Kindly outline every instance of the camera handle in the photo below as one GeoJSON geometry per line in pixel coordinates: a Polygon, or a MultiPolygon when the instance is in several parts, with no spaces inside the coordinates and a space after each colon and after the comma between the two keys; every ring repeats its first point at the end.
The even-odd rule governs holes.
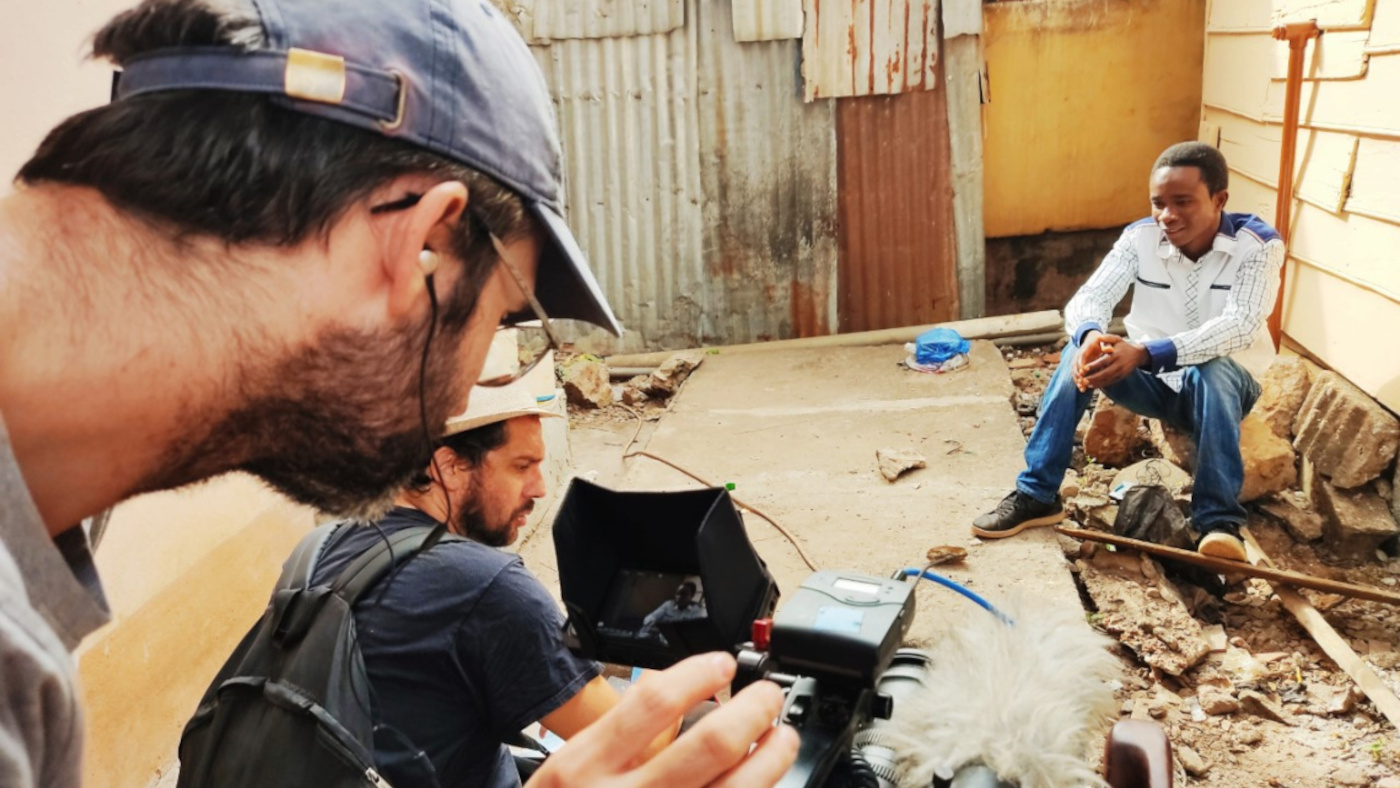
{"type": "Polygon", "coordinates": [[[888,696],[881,695],[869,688],[859,690],[854,698],[846,693],[824,691],[818,681],[809,677],[789,677],[774,673],[769,680],[793,679],[788,685],[782,720],[796,729],[800,738],[799,751],[795,763],[777,784],[778,788],[822,788],[840,759],[850,752],[855,732],[873,716],[888,716],[891,706],[888,696]]]}

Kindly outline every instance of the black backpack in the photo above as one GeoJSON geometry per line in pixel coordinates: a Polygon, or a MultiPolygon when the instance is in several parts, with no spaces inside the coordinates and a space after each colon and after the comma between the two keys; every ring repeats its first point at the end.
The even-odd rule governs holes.
{"type": "MultiPolygon", "coordinates": [[[[379,580],[420,550],[434,527],[424,526],[401,530],[359,555],[328,585],[311,586],[315,563],[325,543],[341,524],[328,524],[315,529],[301,541],[284,568],[266,612],[247,634],[208,688],[180,740],[178,788],[360,788],[389,786],[374,762],[375,705],[357,640],[352,608],[379,580]]],[[[452,534],[443,534],[442,540],[460,540],[452,534]]]]}

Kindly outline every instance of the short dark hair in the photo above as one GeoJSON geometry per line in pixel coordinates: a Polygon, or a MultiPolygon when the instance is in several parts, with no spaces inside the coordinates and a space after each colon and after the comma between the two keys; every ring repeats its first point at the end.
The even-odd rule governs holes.
{"type": "MultiPolygon", "coordinates": [[[[480,465],[487,454],[503,446],[507,440],[506,429],[507,419],[447,436],[438,442],[437,446],[447,448],[474,468],[480,465]]],[[[428,492],[432,485],[432,480],[425,467],[414,476],[410,483],[410,487],[420,493],[428,492]]]]}
{"type": "Polygon", "coordinates": [[[1197,141],[1189,141],[1175,144],[1166,149],[1158,158],[1153,167],[1153,172],[1164,167],[1182,167],[1189,166],[1198,168],[1210,194],[1214,195],[1228,188],[1228,166],[1222,153],[1216,147],[1197,141]]]}
{"type": "MultiPolygon", "coordinates": [[[[52,130],[16,177],[23,185],[47,182],[93,187],[118,208],[172,230],[175,236],[209,236],[229,244],[256,243],[287,247],[327,232],[348,208],[398,176],[423,174],[467,184],[470,212],[501,238],[516,238],[533,226],[520,197],[487,175],[416,146],[344,124],[290,110],[264,95],[216,90],[174,90],[130,97],[74,115],[52,130]]],[[[146,52],[178,46],[236,46],[256,50],[266,39],[256,12],[247,0],[222,0],[216,9],[210,0],[149,0],[115,17],[94,36],[92,55],[121,65],[146,52]]],[[[461,221],[451,250],[464,261],[474,290],[494,269],[497,257],[488,237],[471,221],[461,221]]],[[[464,322],[465,315],[443,315],[444,323],[464,322]]]]}

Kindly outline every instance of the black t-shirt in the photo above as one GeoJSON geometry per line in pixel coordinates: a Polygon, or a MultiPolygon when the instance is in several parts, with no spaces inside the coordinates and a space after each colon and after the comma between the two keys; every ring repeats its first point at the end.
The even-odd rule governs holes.
{"type": "MultiPolygon", "coordinates": [[[[443,787],[511,788],[521,784],[504,740],[562,706],[600,673],[598,665],[569,653],[562,640],[563,615],[546,590],[514,554],[474,542],[443,542],[420,554],[364,596],[354,611],[360,646],[383,726],[393,728],[376,735],[376,760],[395,788],[412,788],[398,764],[411,756],[409,748],[395,739],[402,737],[429,755],[443,787]]],[[[328,582],[354,558],[384,537],[372,526],[343,527],[325,547],[315,573],[315,582],[328,582]]],[[[419,510],[399,507],[378,523],[384,534],[435,522],[419,510]]]]}

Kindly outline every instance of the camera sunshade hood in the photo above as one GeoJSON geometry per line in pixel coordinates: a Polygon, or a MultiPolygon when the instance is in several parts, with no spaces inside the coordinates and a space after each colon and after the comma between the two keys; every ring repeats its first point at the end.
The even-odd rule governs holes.
{"type": "Polygon", "coordinates": [[[733,652],[750,637],[752,621],[772,615],[778,596],[777,584],[750,542],[741,518],[727,490],[719,488],[672,492],[617,492],[580,479],[574,479],[563,498],[553,529],[562,596],[569,618],[567,626],[571,649],[590,659],[649,668],[664,668],[693,653],[718,650],[733,652]],[[601,631],[597,625],[610,596],[618,593],[619,574],[629,570],[701,577],[708,617],[664,626],[665,642],[623,637],[601,631]]]}

